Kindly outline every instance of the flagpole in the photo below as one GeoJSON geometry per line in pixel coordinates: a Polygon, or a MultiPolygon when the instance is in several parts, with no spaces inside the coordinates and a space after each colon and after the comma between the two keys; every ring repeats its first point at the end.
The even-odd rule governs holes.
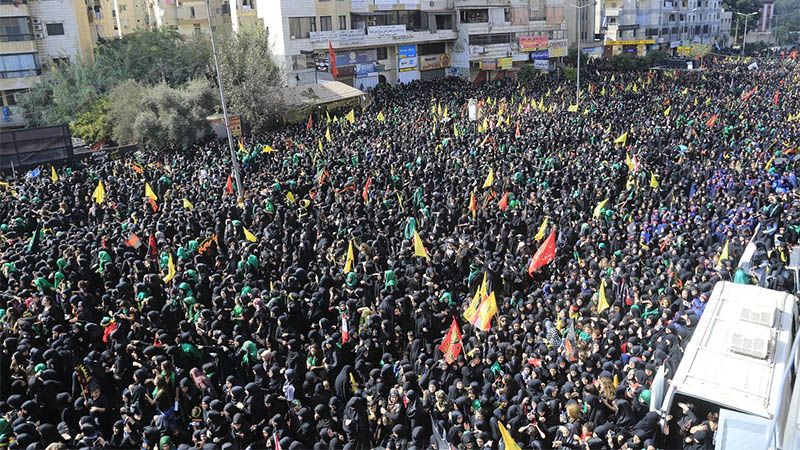
{"type": "Polygon", "coordinates": [[[240,174],[239,165],[234,146],[229,117],[226,104],[223,87],[221,79],[220,70],[214,36],[213,27],[211,23],[211,16],[209,0],[205,0],[205,4],[207,12],[212,52],[222,108],[230,152],[231,160],[239,198],[243,198],[244,194],[243,186],[240,174]]]}

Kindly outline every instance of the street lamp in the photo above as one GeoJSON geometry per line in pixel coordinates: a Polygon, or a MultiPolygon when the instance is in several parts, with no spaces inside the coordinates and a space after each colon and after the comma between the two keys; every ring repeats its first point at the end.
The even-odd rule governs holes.
{"type": "Polygon", "coordinates": [[[243,198],[244,194],[243,186],[240,174],[238,160],[234,148],[233,140],[227,108],[220,73],[220,67],[218,61],[216,49],[210,10],[209,0],[205,0],[208,19],[209,29],[212,47],[212,51],[221,102],[228,141],[233,170],[238,192],[238,197],[243,198]]]}
{"type": "Polygon", "coordinates": [[[596,1],[582,5],[578,6],[580,5],[566,4],[576,9],[576,19],[578,31],[577,42],[577,68],[576,91],[576,105],[578,105],[580,100],[580,72],[581,50],[581,44],[582,36],[581,31],[582,17],[579,17],[579,12],[584,8],[595,5],[596,1]]]}
{"type": "MultiPolygon", "coordinates": [[[[743,55],[745,51],[746,45],[747,25],[749,16],[752,16],[758,14],[757,10],[756,12],[749,13],[745,14],[746,13],[735,12],[735,14],[746,17],[745,18],[745,25],[743,35],[743,40],[741,54],[743,55]]],[[[738,25],[737,27],[737,35],[738,33],[738,25]]]]}

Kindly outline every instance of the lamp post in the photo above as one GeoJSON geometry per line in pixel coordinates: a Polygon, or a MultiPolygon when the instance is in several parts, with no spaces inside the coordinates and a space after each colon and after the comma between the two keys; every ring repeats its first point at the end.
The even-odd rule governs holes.
{"type": "Polygon", "coordinates": [[[576,91],[576,105],[579,104],[580,98],[580,72],[581,50],[581,44],[582,36],[581,32],[582,18],[580,15],[582,9],[597,4],[593,1],[584,5],[580,5],[566,4],[576,9],[576,19],[578,32],[577,41],[577,68],[576,91]]]}
{"type": "MultiPolygon", "coordinates": [[[[759,12],[755,11],[757,12],[747,13],[748,14],[736,12],[735,14],[746,17],[745,18],[745,25],[743,35],[743,40],[741,54],[744,55],[746,46],[747,27],[748,19],[749,17],[757,14],[759,12]]],[[[737,35],[738,33],[738,26],[737,28],[737,35]]]]}
{"type": "Polygon", "coordinates": [[[205,4],[207,12],[212,51],[221,102],[228,141],[232,165],[238,193],[238,197],[243,198],[244,194],[243,186],[241,178],[238,160],[235,152],[228,113],[220,73],[220,67],[218,61],[213,29],[211,22],[211,15],[210,11],[209,0],[205,0],[205,4]]]}

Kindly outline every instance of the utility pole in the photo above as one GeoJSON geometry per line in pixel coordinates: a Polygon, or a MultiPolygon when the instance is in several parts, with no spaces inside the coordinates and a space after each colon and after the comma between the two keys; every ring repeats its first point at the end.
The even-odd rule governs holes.
{"type": "MultiPolygon", "coordinates": [[[[736,12],[737,15],[744,16],[745,18],[745,25],[743,33],[743,41],[742,45],[741,54],[744,55],[746,46],[747,27],[748,19],[749,17],[757,14],[759,12],[755,11],[757,12],[747,13],[747,14],[736,12]]],[[[738,26],[737,28],[737,34],[738,32],[738,26]]]]}
{"type": "Polygon", "coordinates": [[[593,1],[584,5],[580,5],[566,4],[576,9],[576,19],[578,32],[577,41],[577,68],[576,91],[576,106],[580,101],[580,79],[581,45],[582,36],[581,32],[582,20],[582,9],[596,4],[596,1],[593,1]]]}
{"type": "Polygon", "coordinates": [[[232,165],[237,188],[238,198],[244,198],[244,191],[240,173],[239,165],[234,146],[229,117],[225,100],[217,54],[210,12],[209,0],[205,0],[205,4],[207,12],[209,29],[212,48],[212,52],[219,90],[220,99],[222,107],[229,147],[232,165]]]}

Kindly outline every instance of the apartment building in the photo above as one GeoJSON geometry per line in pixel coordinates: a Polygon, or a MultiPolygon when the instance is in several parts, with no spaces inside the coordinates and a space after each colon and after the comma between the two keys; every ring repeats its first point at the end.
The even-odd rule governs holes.
{"type": "Polygon", "coordinates": [[[230,4],[228,0],[210,0],[211,21],[208,14],[205,0],[148,0],[150,9],[150,19],[153,27],[175,27],[183,36],[189,36],[203,34],[208,34],[210,25],[215,30],[231,29],[231,15],[230,4]]]}
{"type": "MultiPolygon", "coordinates": [[[[552,39],[555,54],[566,55],[565,29],[562,5],[550,5],[543,0],[255,0],[256,14],[268,29],[277,55],[288,71],[290,85],[301,85],[331,79],[328,69],[328,44],[335,49],[339,80],[360,88],[369,88],[381,83],[404,83],[450,75],[473,79],[511,70],[516,65],[533,61],[533,52],[549,60],[548,46],[552,39]]],[[[548,68],[547,60],[541,67],[548,68]]]]}
{"type": "Polygon", "coordinates": [[[17,127],[23,126],[26,121],[17,106],[18,96],[40,80],[43,72],[67,60],[74,60],[78,58],[91,58],[98,31],[94,6],[89,6],[82,0],[0,0],[0,128],[17,127]]]}
{"type": "Polygon", "coordinates": [[[602,38],[604,55],[609,56],[625,53],[642,56],[649,50],[664,50],[674,52],[677,47],[707,44],[715,44],[726,39],[723,35],[721,20],[722,13],[721,0],[598,0],[596,28],[595,32],[598,39],[602,38]]]}

